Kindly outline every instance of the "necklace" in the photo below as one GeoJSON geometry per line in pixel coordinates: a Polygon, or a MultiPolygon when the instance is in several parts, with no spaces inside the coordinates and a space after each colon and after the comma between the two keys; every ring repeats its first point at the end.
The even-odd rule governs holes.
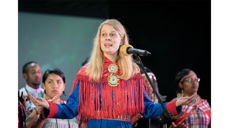
{"type": "Polygon", "coordinates": [[[118,71],[118,66],[115,64],[110,64],[108,67],[108,71],[111,73],[108,78],[108,83],[111,87],[115,87],[118,86],[119,82],[119,79],[117,75],[114,74],[118,71]]]}
{"type": "Polygon", "coordinates": [[[54,103],[61,104],[63,101],[60,99],[55,99],[54,101],[46,95],[45,98],[46,99],[44,100],[51,101],[54,103]]]}

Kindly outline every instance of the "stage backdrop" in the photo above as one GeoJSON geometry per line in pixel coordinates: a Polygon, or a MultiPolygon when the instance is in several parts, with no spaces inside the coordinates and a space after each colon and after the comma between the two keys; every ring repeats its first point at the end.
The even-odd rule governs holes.
{"type": "MultiPolygon", "coordinates": [[[[56,15],[33,13],[18,12],[19,41],[18,44],[19,49],[18,76],[18,88],[25,86],[25,82],[22,75],[22,68],[25,63],[29,61],[36,61],[40,64],[43,74],[46,69],[51,68],[59,68],[65,73],[66,81],[66,87],[65,91],[67,95],[70,93],[72,85],[77,73],[85,59],[89,56],[92,49],[93,44],[93,40],[96,34],[98,26],[103,20],[103,19],[96,18],[74,17],[70,16],[56,15]]],[[[61,97],[65,99],[68,97],[61,97]]]]}
{"type": "Polygon", "coordinates": [[[77,1],[73,2],[62,0],[57,3],[53,1],[48,3],[43,1],[28,2],[23,0],[20,0],[19,5],[19,87],[23,86],[24,82],[21,76],[21,72],[22,64],[30,60],[37,60],[41,65],[43,71],[49,67],[59,67],[65,72],[67,79],[67,85],[66,92],[69,92],[76,74],[85,58],[89,56],[91,50],[93,38],[99,24],[103,19],[112,18],[118,19],[125,27],[129,36],[130,42],[134,47],[150,51],[153,55],[146,57],[142,57],[143,64],[150,68],[157,77],[160,93],[167,96],[167,101],[172,100],[176,95],[177,86],[174,81],[176,73],[183,68],[190,68],[194,70],[201,79],[198,93],[202,98],[207,99],[211,104],[211,2],[207,0],[200,0],[196,1],[188,0],[184,1],[176,0],[160,0],[146,0],[136,1],[130,0],[110,2],[106,0],[101,0],[101,2],[96,2],[89,0],[82,2],[77,1]],[[21,12],[32,12],[41,13],[45,15],[38,14],[24,13],[21,12]],[[88,20],[95,16],[99,19],[88,20]],[[78,16],[84,16],[81,18],[78,16]]]}

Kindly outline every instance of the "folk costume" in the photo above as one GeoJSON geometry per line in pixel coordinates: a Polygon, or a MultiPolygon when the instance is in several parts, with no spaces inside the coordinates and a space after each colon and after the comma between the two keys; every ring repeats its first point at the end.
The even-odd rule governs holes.
{"type": "MultiPolygon", "coordinates": [[[[81,68],[77,75],[72,88],[71,94],[68,99],[67,104],[57,104],[49,102],[50,109],[45,111],[45,115],[49,118],[72,118],[79,114],[79,115],[88,120],[87,128],[98,127],[102,128],[113,127],[132,128],[130,121],[131,117],[138,113],[142,113],[146,118],[155,118],[162,114],[163,110],[160,104],[154,104],[148,97],[144,90],[144,79],[140,73],[140,72],[135,75],[127,80],[119,78],[119,76],[121,73],[120,69],[117,63],[112,63],[108,58],[104,57],[104,61],[103,72],[102,77],[100,81],[96,81],[90,80],[88,74],[86,73],[87,65],[81,68]]],[[[176,101],[172,101],[164,104],[169,112],[175,115],[177,114],[176,107],[176,101]]]]}
{"type": "MultiPolygon", "coordinates": [[[[79,123],[77,119],[76,118],[68,119],[62,119],[52,118],[48,118],[47,120],[46,118],[44,125],[43,124],[42,128],[78,128],[79,123]]],[[[66,101],[61,101],[62,104],[66,104],[66,101]]],[[[49,98],[45,97],[46,100],[49,98]]]]}
{"type": "Polygon", "coordinates": [[[207,101],[208,100],[201,99],[199,95],[196,101],[198,101],[197,103],[193,103],[185,105],[182,105],[182,118],[178,119],[177,120],[176,122],[177,124],[182,123],[184,122],[187,126],[189,128],[208,128],[211,121],[211,110],[210,106],[207,101]]]}

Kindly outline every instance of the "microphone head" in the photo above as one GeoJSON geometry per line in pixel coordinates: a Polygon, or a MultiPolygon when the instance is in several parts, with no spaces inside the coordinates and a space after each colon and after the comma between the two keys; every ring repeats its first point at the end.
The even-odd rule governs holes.
{"type": "Polygon", "coordinates": [[[128,44],[125,44],[120,47],[120,52],[126,56],[129,56],[133,54],[129,54],[127,51],[128,48],[133,48],[133,46],[128,44]]]}
{"type": "Polygon", "coordinates": [[[145,55],[146,53],[146,56],[148,56],[152,54],[148,51],[146,51],[145,55]]]}
{"type": "Polygon", "coordinates": [[[135,55],[142,56],[148,56],[152,54],[149,52],[150,51],[139,49],[135,49],[131,50],[133,49],[128,49],[127,51],[135,55]],[[136,51],[133,51],[134,50],[136,51]]]}

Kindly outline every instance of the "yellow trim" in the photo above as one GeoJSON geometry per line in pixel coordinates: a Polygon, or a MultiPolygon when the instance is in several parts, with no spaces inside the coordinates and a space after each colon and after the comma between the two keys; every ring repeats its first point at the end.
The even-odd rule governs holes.
{"type": "Polygon", "coordinates": [[[126,45],[122,45],[120,48],[120,53],[121,51],[124,55],[129,56],[133,54],[128,54],[127,51],[128,46],[129,47],[133,48],[133,46],[128,44],[124,44],[126,45]]]}

